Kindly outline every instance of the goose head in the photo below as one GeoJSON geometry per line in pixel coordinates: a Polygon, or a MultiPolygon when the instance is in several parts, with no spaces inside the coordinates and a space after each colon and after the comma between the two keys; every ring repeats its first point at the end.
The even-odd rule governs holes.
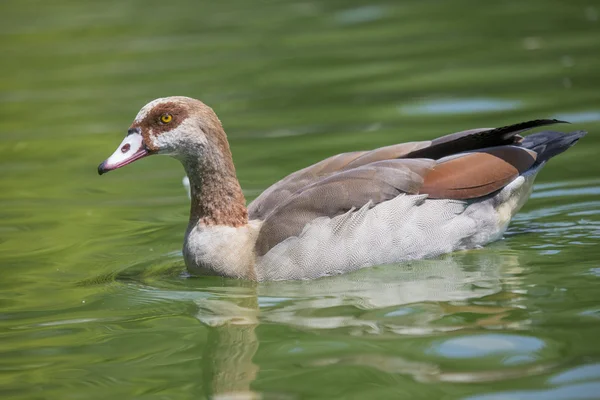
{"type": "Polygon", "coordinates": [[[215,155],[223,157],[231,157],[227,140],[220,121],[211,108],[198,100],[186,97],[177,96],[156,99],[145,105],[139,112],[129,128],[125,137],[114,153],[98,166],[99,175],[122,167],[147,156],[156,154],[169,155],[179,160],[185,165],[192,163],[197,163],[208,155],[215,155]]]}

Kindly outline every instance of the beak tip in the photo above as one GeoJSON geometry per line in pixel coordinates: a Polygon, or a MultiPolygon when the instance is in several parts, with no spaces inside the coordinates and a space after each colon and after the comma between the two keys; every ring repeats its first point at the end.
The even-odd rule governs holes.
{"type": "Polygon", "coordinates": [[[98,166],[97,170],[99,175],[103,175],[106,171],[107,172],[104,168],[105,162],[103,162],[98,166]]]}

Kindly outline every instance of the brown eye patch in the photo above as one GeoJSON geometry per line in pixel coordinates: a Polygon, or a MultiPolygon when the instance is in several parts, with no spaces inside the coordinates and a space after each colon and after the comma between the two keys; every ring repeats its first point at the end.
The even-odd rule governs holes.
{"type": "Polygon", "coordinates": [[[143,120],[134,122],[130,128],[140,128],[145,143],[149,150],[154,151],[159,150],[152,145],[152,140],[150,140],[150,134],[156,136],[168,131],[175,129],[189,116],[189,112],[187,108],[176,102],[166,102],[157,105],[145,116],[143,120]],[[165,115],[171,115],[171,121],[167,123],[161,122],[161,117],[165,115]]]}
{"type": "Polygon", "coordinates": [[[146,119],[146,120],[156,135],[176,128],[182,121],[188,117],[188,111],[179,104],[171,102],[168,102],[157,105],[149,114],[146,119]],[[170,117],[168,122],[163,119],[167,116],[170,117]]]}
{"type": "Polygon", "coordinates": [[[188,110],[177,103],[173,102],[165,102],[167,103],[162,103],[154,107],[148,114],[140,124],[142,131],[152,130],[153,134],[156,135],[175,129],[187,118],[189,114],[188,110]],[[163,118],[166,116],[170,116],[168,122],[163,118]]]}

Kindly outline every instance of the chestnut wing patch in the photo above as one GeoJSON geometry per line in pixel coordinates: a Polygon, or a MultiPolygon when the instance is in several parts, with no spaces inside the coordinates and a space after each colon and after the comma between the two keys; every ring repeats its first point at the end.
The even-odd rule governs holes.
{"type": "Polygon", "coordinates": [[[439,160],[435,167],[425,176],[423,186],[419,189],[419,194],[428,194],[430,198],[436,198],[466,200],[485,196],[499,190],[530,168],[535,163],[537,154],[530,150],[521,147],[511,146],[501,146],[469,153],[464,153],[439,160]]]}

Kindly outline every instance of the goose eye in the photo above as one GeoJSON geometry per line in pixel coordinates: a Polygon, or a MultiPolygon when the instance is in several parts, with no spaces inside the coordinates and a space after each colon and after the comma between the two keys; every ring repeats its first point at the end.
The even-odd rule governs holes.
{"type": "Polygon", "coordinates": [[[172,115],[167,113],[168,114],[165,114],[161,115],[160,120],[162,123],[166,124],[171,122],[173,118],[172,115]]]}

